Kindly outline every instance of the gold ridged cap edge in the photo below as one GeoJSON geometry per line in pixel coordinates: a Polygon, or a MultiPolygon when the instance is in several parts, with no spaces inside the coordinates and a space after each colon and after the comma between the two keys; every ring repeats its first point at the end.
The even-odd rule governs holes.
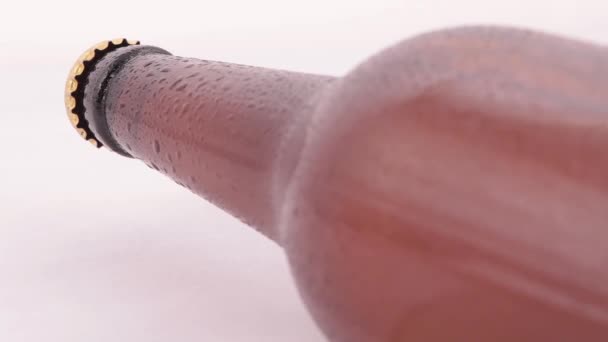
{"type": "Polygon", "coordinates": [[[69,121],[80,136],[94,146],[99,148],[103,146],[90,129],[87,121],[84,115],[85,108],[83,102],[84,87],[88,80],[88,75],[98,61],[104,56],[111,52],[123,47],[139,45],[139,41],[121,38],[103,41],[96,44],[87,50],[79,57],[70,70],[66,83],[65,90],[65,105],[69,121]]]}

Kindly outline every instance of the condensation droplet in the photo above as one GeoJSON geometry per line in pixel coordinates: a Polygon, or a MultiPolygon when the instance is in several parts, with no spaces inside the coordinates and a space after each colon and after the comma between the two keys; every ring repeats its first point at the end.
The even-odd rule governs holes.
{"type": "Polygon", "coordinates": [[[181,78],[177,80],[168,88],[171,90],[172,90],[183,81],[182,80],[181,78]]]}

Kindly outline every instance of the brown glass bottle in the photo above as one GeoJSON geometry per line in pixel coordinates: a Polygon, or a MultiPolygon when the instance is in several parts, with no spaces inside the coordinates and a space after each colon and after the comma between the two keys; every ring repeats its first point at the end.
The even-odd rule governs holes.
{"type": "Polygon", "coordinates": [[[87,64],[77,87],[73,86],[79,129],[86,138],[143,161],[243,220],[281,245],[288,256],[297,285],[313,317],[332,342],[463,341],[605,341],[608,337],[608,129],[608,52],[604,47],[528,31],[499,28],[463,28],[432,33],[404,41],[374,56],[344,77],[335,78],[175,57],[155,47],[114,45],[87,64]]]}

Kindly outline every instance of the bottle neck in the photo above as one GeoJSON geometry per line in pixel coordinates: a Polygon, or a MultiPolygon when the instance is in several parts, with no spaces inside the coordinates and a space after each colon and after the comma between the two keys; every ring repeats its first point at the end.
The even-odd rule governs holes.
{"type": "Polygon", "coordinates": [[[316,97],[333,78],[178,57],[159,53],[138,54],[129,59],[108,79],[101,106],[111,137],[124,151],[219,206],[274,240],[278,239],[275,223],[276,210],[272,204],[276,194],[273,185],[273,169],[278,155],[290,151],[279,151],[286,134],[305,116],[311,115],[316,97]]]}

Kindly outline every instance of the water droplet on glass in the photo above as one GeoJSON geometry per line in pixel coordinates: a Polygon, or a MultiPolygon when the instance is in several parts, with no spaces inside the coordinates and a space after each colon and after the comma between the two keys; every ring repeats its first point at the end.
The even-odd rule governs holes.
{"type": "Polygon", "coordinates": [[[170,88],[168,89],[172,90],[183,81],[182,80],[181,78],[177,80],[170,86],[170,88]]]}

